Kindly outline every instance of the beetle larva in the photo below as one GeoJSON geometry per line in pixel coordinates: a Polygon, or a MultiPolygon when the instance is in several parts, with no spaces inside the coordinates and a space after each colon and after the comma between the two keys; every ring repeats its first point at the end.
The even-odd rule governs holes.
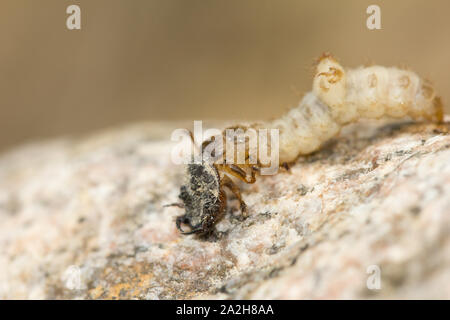
{"type": "Polygon", "coordinates": [[[346,70],[330,55],[322,55],[316,66],[312,91],[305,95],[299,105],[278,119],[250,125],[239,125],[228,128],[220,135],[214,136],[203,142],[201,148],[202,152],[214,148],[213,157],[208,157],[198,164],[188,164],[189,173],[186,185],[181,188],[180,199],[184,202],[171,204],[186,209],[185,214],[178,217],[176,226],[185,234],[210,232],[226,208],[226,196],[222,188],[226,187],[234,193],[240,202],[242,211],[245,215],[246,206],[240,195],[239,189],[226,174],[232,175],[247,183],[254,183],[256,174],[272,164],[263,161],[258,151],[262,148],[279,154],[275,165],[291,163],[299,156],[308,154],[319,149],[322,144],[337,134],[343,126],[363,118],[379,118],[385,116],[396,118],[408,116],[414,119],[424,119],[434,121],[443,121],[443,108],[440,98],[436,96],[433,87],[413,72],[392,67],[372,66],[346,70]],[[272,140],[252,140],[249,131],[262,131],[268,129],[278,129],[277,144],[272,144],[272,140]],[[229,131],[241,130],[244,136],[234,135],[230,138],[229,131]],[[181,230],[181,224],[189,225],[190,231],[181,230]],[[216,149],[220,155],[219,160],[210,160],[217,156],[216,149]]]}

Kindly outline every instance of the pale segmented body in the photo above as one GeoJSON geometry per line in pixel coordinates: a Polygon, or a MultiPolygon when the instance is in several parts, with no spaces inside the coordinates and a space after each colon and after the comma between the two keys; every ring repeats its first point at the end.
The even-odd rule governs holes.
{"type": "Polygon", "coordinates": [[[342,126],[362,118],[379,118],[385,116],[397,118],[409,116],[415,119],[423,118],[434,121],[441,121],[443,117],[443,109],[439,98],[429,83],[423,80],[413,72],[392,67],[375,66],[346,70],[332,57],[325,54],[318,62],[314,77],[312,91],[306,94],[298,106],[280,118],[271,122],[267,122],[252,126],[256,128],[276,128],[280,130],[279,145],[279,163],[290,163],[300,155],[307,154],[317,150],[326,141],[337,134],[342,126]]]}

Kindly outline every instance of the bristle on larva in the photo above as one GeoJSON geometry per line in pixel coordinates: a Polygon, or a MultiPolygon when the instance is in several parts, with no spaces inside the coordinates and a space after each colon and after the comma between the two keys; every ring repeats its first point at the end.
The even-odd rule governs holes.
{"type": "Polygon", "coordinates": [[[372,66],[346,70],[330,55],[323,55],[318,61],[315,72],[312,91],[306,94],[297,107],[292,109],[278,120],[255,125],[260,128],[275,128],[279,129],[280,152],[279,157],[280,163],[288,163],[294,161],[298,156],[310,153],[319,149],[322,144],[338,133],[342,126],[363,118],[372,118],[377,119],[385,116],[396,118],[408,116],[414,119],[424,119],[432,121],[443,121],[443,107],[432,86],[413,72],[392,67],[372,66]]]}

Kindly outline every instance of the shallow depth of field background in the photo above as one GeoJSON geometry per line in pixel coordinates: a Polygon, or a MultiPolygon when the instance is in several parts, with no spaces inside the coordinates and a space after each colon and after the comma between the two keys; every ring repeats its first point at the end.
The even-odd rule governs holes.
{"type": "Polygon", "coordinates": [[[0,152],[20,143],[48,137],[77,134],[135,121],[185,119],[266,119],[277,116],[297,103],[302,93],[310,89],[313,60],[324,51],[330,51],[347,67],[373,62],[377,64],[407,66],[433,81],[449,111],[450,59],[450,0],[398,0],[394,1],[336,0],[227,0],[1,0],[0,7],[0,152]],[[66,9],[71,3],[80,5],[82,12],[82,31],[66,30],[66,9]],[[379,4],[382,11],[382,30],[371,31],[366,28],[366,7],[371,4],[379,4]]]}

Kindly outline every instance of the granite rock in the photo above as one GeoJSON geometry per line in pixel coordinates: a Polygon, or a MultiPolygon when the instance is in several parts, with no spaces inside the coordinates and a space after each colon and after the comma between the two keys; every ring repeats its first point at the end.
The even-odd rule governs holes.
{"type": "Polygon", "coordinates": [[[182,209],[162,206],[176,201],[184,168],[171,162],[170,125],[150,123],[139,124],[81,137],[38,142],[19,147],[0,156],[0,299],[259,299],[450,298],[450,117],[445,124],[402,122],[363,122],[346,128],[320,151],[297,160],[288,171],[280,171],[277,175],[260,177],[254,185],[241,185],[243,197],[248,206],[249,217],[242,220],[236,200],[231,199],[225,217],[218,223],[214,232],[206,238],[180,235],[173,220],[182,213],[182,209]]]}

